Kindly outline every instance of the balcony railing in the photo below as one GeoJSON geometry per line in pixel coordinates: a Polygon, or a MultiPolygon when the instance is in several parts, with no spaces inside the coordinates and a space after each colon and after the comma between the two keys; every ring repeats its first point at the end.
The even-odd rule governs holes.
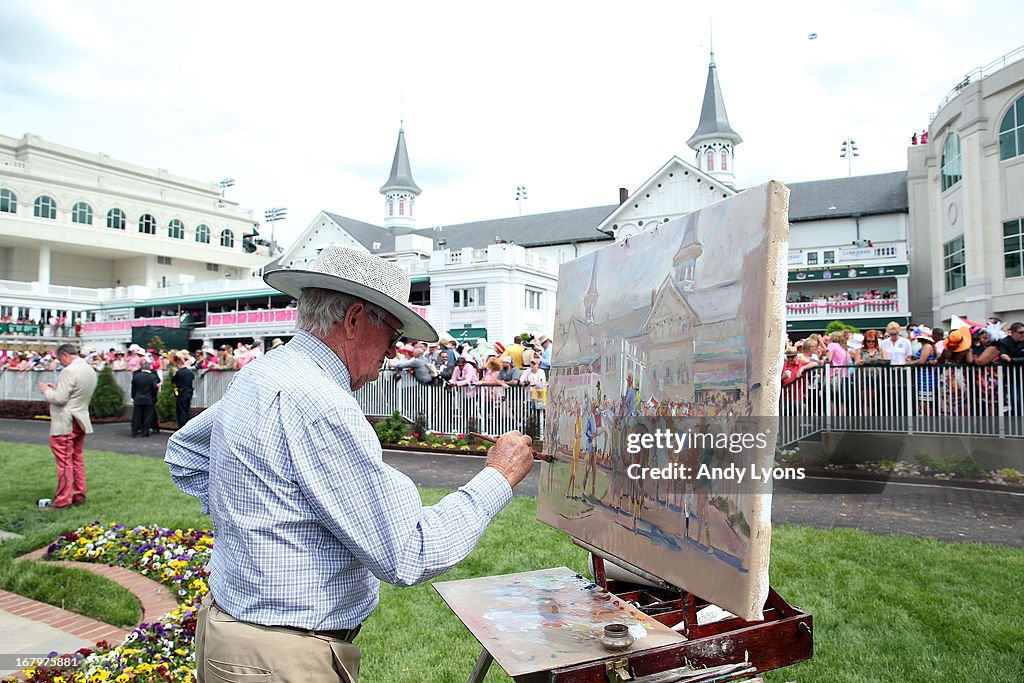
{"type": "Polygon", "coordinates": [[[128,333],[133,327],[153,326],[179,328],[181,320],[176,316],[163,316],[161,317],[139,318],[123,320],[89,322],[82,324],[82,334],[87,335],[109,333],[128,333]]]}
{"type": "Polygon", "coordinates": [[[252,311],[239,311],[223,313],[211,313],[206,316],[206,327],[215,327],[245,325],[259,325],[293,323],[297,318],[297,308],[286,308],[284,309],[276,309],[252,311]]]}
{"type": "Polygon", "coordinates": [[[895,313],[900,310],[899,299],[858,299],[860,300],[798,302],[786,303],[787,318],[815,318],[828,317],[836,315],[843,316],[857,315],[872,316],[887,313],[895,313]]]}

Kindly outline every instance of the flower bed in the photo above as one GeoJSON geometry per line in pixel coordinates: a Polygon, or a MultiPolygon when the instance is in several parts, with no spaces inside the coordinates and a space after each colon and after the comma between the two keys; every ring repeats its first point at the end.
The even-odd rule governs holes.
{"type": "Polygon", "coordinates": [[[213,542],[212,532],[207,530],[171,530],[155,526],[128,528],[119,524],[104,526],[96,522],[60,537],[47,549],[46,559],[101,563],[132,569],[169,587],[179,597],[180,606],[157,622],[139,624],[122,644],[114,646],[104,641],[93,649],[83,648],[74,653],[77,665],[70,668],[37,668],[24,671],[28,680],[58,683],[85,683],[143,681],[159,680],[190,683],[195,680],[194,641],[197,612],[202,596],[208,592],[206,568],[213,542]]]}

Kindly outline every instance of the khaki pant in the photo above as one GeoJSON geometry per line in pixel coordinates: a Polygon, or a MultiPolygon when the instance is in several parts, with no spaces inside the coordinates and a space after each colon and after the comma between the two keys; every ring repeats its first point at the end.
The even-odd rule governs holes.
{"type": "Polygon", "coordinates": [[[288,629],[264,626],[238,621],[220,609],[208,593],[199,611],[196,629],[195,649],[199,683],[243,682],[252,683],[328,682],[357,683],[361,650],[354,644],[323,635],[313,635],[288,629]]]}

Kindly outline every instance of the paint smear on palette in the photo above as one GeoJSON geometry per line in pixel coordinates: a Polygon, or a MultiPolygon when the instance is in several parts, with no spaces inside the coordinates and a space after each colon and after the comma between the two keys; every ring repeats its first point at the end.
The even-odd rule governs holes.
{"type": "Polygon", "coordinates": [[[602,647],[598,639],[606,625],[613,623],[625,624],[636,641],[629,652],[641,651],[685,640],[682,636],[643,614],[621,599],[567,568],[563,567],[501,576],[435,583],[434,587],[449,606],[511,677],[606,658],[610,653],[602,647]]]}

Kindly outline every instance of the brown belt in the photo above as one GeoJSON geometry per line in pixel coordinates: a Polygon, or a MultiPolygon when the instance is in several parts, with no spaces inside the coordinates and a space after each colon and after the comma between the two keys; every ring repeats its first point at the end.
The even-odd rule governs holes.
{"type": "MultiPolygon", "coordinates": [[[[265,626],[265,628],[281,629],[295,632],[311,636],[318,636],[341,640],[349,643],[353,643],[355,638],[361,630],[361,624],[356,627],[351,629],[331,630],[314,630],[297,627],[278,625],[265,626]]],[[[213,599],[211,594],[211,605],[217,606],[217,609],[231,616],[225,609],[213,599]]],[[[232,618],[241,623],[249,623],[237,619],[232,616],[232,618]]]]}
{"type": "Polygon", "coordinates": [[[347,629],[324,631],[318,631],[296,627],[275,625],[269,628],[283,629],[296,632],[311,636],[319,636],[342,640],[346,642],[353,643],[355,638],[361,630],[361,625],[351,629],[347,629]]]}

